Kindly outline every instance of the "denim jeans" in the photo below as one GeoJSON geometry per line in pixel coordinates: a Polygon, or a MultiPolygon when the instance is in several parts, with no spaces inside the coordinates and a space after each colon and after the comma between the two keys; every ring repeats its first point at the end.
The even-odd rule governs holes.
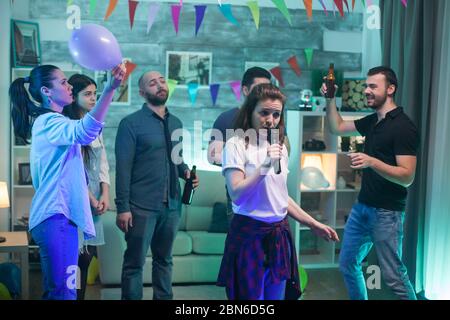
{"type": "Polygon", "coordinates": [[[44,289],[43,299],[48,300],[76,300],[77,296],[76,289],[77,279],[78,253],[78,234],[76,225],[62,214],[55,214],[38,225],[31,230],[32,237],[38,246],[39,246],[44,289]]]}
{"type": "Polygon", "coordinates": [[[341,252],[339,261],[340,269],[343,274],[345,283],[349,293],[350,298],[356,300],[367,300],[368,297],[366,285],[362,270],[361,264],[363,260],[368,254],[373,245],[375,248],[381,273],[386,284],[399,298],[407,300],[416,300],[415,292],[410,282],[405,265],[401,262],[402,249],[404,212],[371,207],[361,203],[357,203],[353,207],[345,227],[341,252]]]}
{"type": "Polygon", "coordinates": [[[122,271],[122,299],[127,300],[141,300],[143,295],[143,269],[146,259],[149,246],[151,247],[152,257],[152,277],[153,299],[158,300],[169,300],[173,299],[172,286],[172,251],[173,245],[178,229],[180,217],[180,210],[171,210],[167,208],[157,211],[144,210],[132,205],[131,208],[133,227],[131,227],[125,235],[125,239],[127,243],[127,248],[124,254],[124,259],[122,271]]]}

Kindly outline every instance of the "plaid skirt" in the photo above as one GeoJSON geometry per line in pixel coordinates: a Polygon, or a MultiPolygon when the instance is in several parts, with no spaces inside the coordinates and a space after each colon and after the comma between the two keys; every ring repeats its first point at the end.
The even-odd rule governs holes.
{"type": "Polygon", "coordinates": [[[239,214],[235,214],[231,223],[226,240],[224,253],[216,285],[226,287],[227,297],[231,300],[254,300],[258,299],[262,290],[262,285],[265,271],[269,268],[274,285],[287,279],[286,286],[285,300],[297,299],[301,296],[296,252],[290,231],[287,218],[275,223],[267,223],[239,214]]]}

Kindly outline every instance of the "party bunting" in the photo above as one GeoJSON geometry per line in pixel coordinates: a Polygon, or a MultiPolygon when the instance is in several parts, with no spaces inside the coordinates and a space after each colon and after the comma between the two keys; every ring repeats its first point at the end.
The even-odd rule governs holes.
{"type": "Polygon", "coordinates": [[[199,86],[198,83],[189,83],[188,86],[188,91],[190,98],[192,104],[194,105],[197,97],[198,89],[199,86]]]}
{"type": "Polygon", "coordinates": [[[148,34],[154,22],[158,12],[160,8],[160,4],[158,3],[150,3],[148,12],[147,25],[147,34],[148,34]]]}
{"type": "Polygon", "coordinates": [[[235,95],[237,101],[240,101],[241,97],[241,82],[238,80],[230,82],[230,85],[232,90],[235,95]]]}
{"type": "Polygon", "coordinates": [[[110,0],[109,3],[104,19],[106,21],[111,15],[115,9],[118,2],[118,0],[110,0]]]}
{"type": "Polygon", "coordinates": [[[336,6],[334,2],[332,2],[333,14],[335,18],[336,16],[336,6]]]}
{"type": "Polygon", "coordinates": [[[343,0],[334,0],[334,2],[336,5],[338,9],[341,16],[342,17],[344,17],[344,11],[343,4],[343,0]]]}
{"type": "Polygon", "coordinates": [[[305,49],[304,50],[305,54],[308,67],[312,64],[311,63],[313,55],[313,49],[309,48],[305,49]]]}
{"type": "Polygon", "coordinates": [[[250,10],[256,26],[256,29],[259,29],[260,17],[260,10],[257,1],[248,1],[247,4],[250,10]]]}
{"type": "Polygon", "coordinates": [[[354,11],[355,3],[356,0],[352,0],[352,11],[354,11]]]}
{"type": "Polygon", "coordinates": [[[123,80],[122,79],[122,83],[125,83],[127,80],[130,74],[136,69],[137,65],[133,63],[130,61],[126,61],[126,73],[123,80]]]}
{"type": "Polygon", "coordinates": [[[362,0],[363,6],[365,9],[366,5],[365,0],[362,0]]]}
{"type": "Polygon", "coordinates": [[[350,12],[348,2],[348,0],[343,0],[346,6],[348,14],[350,12]]]}
{"type": "Polygon", "coordinates": [[[205,5],[195,5],[196,19],[196,24],[195,35],[197,36],[199,30],[201,25],[204,18],[205,13],[207,6],[205,5]]]}
{"type": "Polygon", "coordinates": [[[170,79],[169,78],[167,82],[169,91],[168,97],[168,101],[174,92],[176,88],[178,81],[176,80],[170,79]]]}
{"type": "Polygon", "coordinates": [[[271,69],[270,70],[270,71],[275,78],[279,81],[281,87],[284,87],[284,82],[282,76],[281,68],[278,66],[271,69]]]}
{"type": "Polygon", "coordinates": [[[278,9],[288,21],[290,26],[292,26],[292,24],[290,14],[288,9],[284,0],[272,0],[272,1],[278,9]]]}
{"type": "Polygon", "coordinates": [[[215,107],[217,99],[220,86],[220,84],[211,84],[210,87],[210,92],[213,104],[215,107]]]}
{"type": "Polygon", "coordinates": [[[401,0],[402,3],[405,8],[407,7],[407,0],[401,0]]]}
{"type": "Polygon", "coordinates": [[[229,4],[221,4],[223,5],[219,5],[219,9],[228,21],[237,26],[239,25],[239,24],[233,15],[231,9],[231,5],[229,4]]]}
{"type": "Polygon", "coordinates": [[[90,16],[92,16],[95,12],[95,11],[97,4],[97,0],[90,0],[89,11],[90,16]]]}
{"type": "Polygon", "coordinates": [[[287,60],[288,63],[294,71],[295,72],[297,76],[299,76],[301,75],[301,71],[299,66],[298,63],[297,58],[295,55],[291,57],[287,60]]]}
{"type": "Polygon", "coordinates": [[[176,33],[177,34],[178,34],[179,26],[179,20],[182,6],[180,5],[171,5],[171,11],[173,23],[176,33]]]}
{"type": "Polygon", "coordinates": [[[312,20],[312,0],[303,0],[305,8],[306,8],[307,16],[308,16],[308,20],[312,20]]]}
{"type": "Polygon", "coordinates": [[[130,0],[128,1],[129,5],[129,13],[130,25],[130,29],[134,28],[133,27],[135,15],[136,9],[139,2],[137,1],[130,0]]]}
{"type": "Polygon", "coordinates": [[[327,8],[326,7],[323,1],[324,0],[319,0],[319,1],[321,4],[323,8],[326,15],[327,17],[328,15],[327,8]]]}

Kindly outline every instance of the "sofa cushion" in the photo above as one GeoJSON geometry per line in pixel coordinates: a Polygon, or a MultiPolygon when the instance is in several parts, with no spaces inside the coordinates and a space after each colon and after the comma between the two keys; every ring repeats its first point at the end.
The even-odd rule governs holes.
{"type": "MultiPolygon", "coordinates": [[[[172,253],[173,256],[178,255],[187,255],[192,253],[192,248],[193,248],[191,236],[184,231],[179,230],[174,241],[172,253]]],[[[147,257],[151,257],[152,255],[151,246],[149,246],[147,253],[147,257]]]]}
{"type": "Polygon", "coordinates": [[[224,252],[225,241],[227,233],[209,233],[205,231],[186,231],[192,238],[192,249],[193,253],[200,254],[218,254],[222,255],[224,252]]]}

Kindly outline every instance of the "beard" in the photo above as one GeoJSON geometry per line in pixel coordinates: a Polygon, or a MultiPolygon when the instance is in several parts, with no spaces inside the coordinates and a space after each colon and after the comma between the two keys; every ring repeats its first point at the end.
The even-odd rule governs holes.
{"type": "Polygon", "coordinates": [[[373,101],[371,105],[369,103],[368,105],[371,109],[376,110],[380,109],[385,103],[387,99],[388,96],[386,92],[383,96],[367,95],[366,98],[369,99],[369,98],[373,101]]]}
{"type": "Polygon", "coordinates": [[[166,102],[168,98],[168,92],[164,90],[161,90],[156,93],[157,94],[152,94],[148,92],[145,92],[145,98],[147,102],[154,106],[163,106],[166,102]]]}

